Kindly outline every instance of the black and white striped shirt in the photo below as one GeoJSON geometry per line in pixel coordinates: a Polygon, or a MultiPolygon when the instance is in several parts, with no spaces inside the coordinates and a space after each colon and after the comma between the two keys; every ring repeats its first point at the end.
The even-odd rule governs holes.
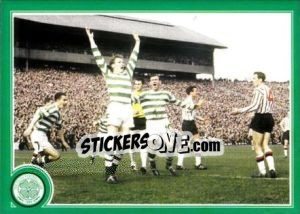
{"type": "Polygon", "coordinates": [[[188,96],[183,102],[184,108],[182,108],[182,120],[185,120],[190,121],[195,120],[195,116],[196,114],[195,109],[195,105],[193,100],[191,96],[188,96]]]}
{"type": "Polygon", "coordinates": [[[261,84],[254,89],[253,93],[253,97],[250,105],[246,107],[240,109],[241,114],[242,113],[255,111],[253,112],[257,113],[273,113],[274,97],[272,92],[270,88],[264,84],[261,84]]]}

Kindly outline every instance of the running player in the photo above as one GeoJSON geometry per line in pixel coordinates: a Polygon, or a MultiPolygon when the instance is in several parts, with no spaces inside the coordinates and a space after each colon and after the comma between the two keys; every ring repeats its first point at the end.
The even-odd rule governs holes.
{"type": "MultiPolygon", "coordinates": [[[[173,103],[179,106],[183,107],[182,102],[176,99],[174,95],[167,91],[160,89],[161,85],[161,80],[160,82],[159,76],[155,75],[150,78],[150,82],[151,90],[147,91],[141,93],[138,99],[143,109],[146,119],[146,129],[150,136],[155,134],[160,135],[167,133],[169,126],[169,122],[166,110],[166,104],[173,103]]],[[[150,163],[150,168],[154,176],[158,176],[160,174],[156,167],[156,163],[155,159],[156,155],[154,151],[148,149],[148,156],[150,163]]],[[[167,157],[166,164],[166,169],[172,174],[170,175],[176,176],[176,172],[172,165],[173,157],[167,157]]]]}
{"type": "MultiPolygon", "coordinates": [[[[91,48],[97,64],[101,71],[104,76],[108,90],[109,98],[109,103],[107,108],[108,118],[108,132],[110,135],[114,135],[118,133],[126,134],[133,125],[133,112],[131,104],[132,88],[132,79],[137,60],[140,44],[140,40],[138,34],[133,34],[135,41],[135,45],[128,61],[127,66],[125,66],[123,58],[121,55],[116,55],[110,60],[109,65],[107,65],[104,58],[100,52],[94,40],[94,34],[89,30],[91,29],[86,28],[86,32],[90,42],[91,48]]],[[[116,183],[115,173],[117,169],[118,165],[114,164],[113,163],[112,167],[107,168],[107,177],[106,181],[113,184],[116,183]]]]}
{"type": "MultiPolygon", "coordinates": [[[[197,90],[196,86],[189,86],[186,90],[186,92],[188,96],[187,97],[183,102],[185,106],[182,110],[182,131],[188,131],[192,133],[193,137],[193,142],[190,143],[192,143],[195,141],[201,142],[200,137],[195,121],[195,117],[196,113],[195,110],[200,108],[203,102],[203,100],[199,100],[197,104],[194,103],[194,99],[196,98],[197,94],[197,90]]],[[[202,164],[201,161],[201,155],[199,152],[195,152],[195,169],[200,170],[205,170],[208,168],[202,164]]],[[[176,168],[178,170],[182,170],[186,168],[183,165],[184,158],[184,154],[182,154],[178,153],[178,160],[176,168]]]]}
{"type": "Polygon", "coordinates": [[[261,72],[254,72],[253,79],[254,91],[254,95],[250,105],[246,107],[238,109],[236,108],[233,109],[232,114],[236,114],[255,111],[255,115],[251,122],[250,127],[253,131],[252,137],[256,154],[256,159],[259,172],[257,175],[253,175],[252,177],[265,177],[267,176],[265,164],[264,160],[265,158],[268,165],[269,171],[269,176],[275,179],[276,175],[274,160],[272,151],[269,147],[268,144],[270,140],[271,133],[273,129],[274,125],[274,120],[272,115],[273,107],[273,102],[274,98],[271,90],[265,83],[265,74],[261,72]]]}
{"type": "Polygon", "coordinates": [[[280,123],[280,127],[281,127],[283,133],[282,138],[283,147],[284,151],[284,155],[287,159],[288,153],[289,142],[290,130],[290,113],[289,111],[285,118],[284,117],[280,123]]]}
{"type": "Polygon", "coordinates": [[[60,157],[60,155],[56,149],[52,145],[49,141],[49,132],[54,125],[58,131],[58,135],[62,143],[62,145],[68,149],[70,148],[66,142],[64,138],[64,133],[62,127],[62,119],[61,115],[60,110],[66,107],[68,99],[66,94],[62,92],[57,92],[54,97],[55,102],[40,109],[39,116],[35,115],[30,125],[27,129],[24,134],[26,136],[31,133],[30,138],[31,136],[31,141],[36,152],[37,152],[41,155],[40,159],[33,162],[33,163],[37,163],[42,166],[47,163],[58,160],[60,157]],[[33,131],[31,132],[32,128],[31,126],[33,123],[33,131]]]}
{"type": "MultiPolygon", "coordinates": [[[[23,135],[26,139],[27,141],[31,143],[33,148],[33,153],[31,159],[31,163],[37,165],[38,163],[38,157],[39,153],[38,149],[37,144],[32,144],[30,139],[30,134],[32,133],[34,126],[36,123],[46,110],[48,106],[52,103],[52,99],[50,97],[46,97],[44,100],[44,106],[39,107],[34,114],[32,119],[29,125],[25,131],[24,131],[23,135]]],[[[47,133],[48,139],[51,133],[47,133]]]]}

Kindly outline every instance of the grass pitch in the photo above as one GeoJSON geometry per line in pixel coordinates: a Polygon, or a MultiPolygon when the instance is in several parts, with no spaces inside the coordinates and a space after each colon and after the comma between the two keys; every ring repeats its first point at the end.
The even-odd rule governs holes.
{"type": "MultiPolygon", "coordinates": [[[[226,146],[224,156],[214,157],[206,157],[202,158],[202,162],[209,167],[204,171],[194,170],[194,157],[186,158],[184,164],[188,170],[178,171],[178,177],[172,177],[165,168],[165,158],[157,157],[157,165],[160,170],[161,175],[158,177],[154,177],[149,169],[146,175],[142,175],[138,172],[132,172],[130,168],[129,155],[125,155],[118,169],[117,176],[121,182],[116,185],[107,184],[104,180],[104,159],[97,157],[94,164],[89,164],[89,158],[84,159],[78,157],[75,151],[62,152],[61,159],[55,162],[47,164],[45,168],[52,177],[54,185],[54,195],[51,203],[56,204],[200,204],[289,204],[289,159],[283,157],[283,151],[281,145],[272,146],[275,159],[275,164],[278,175],[278,179],[253,179],[249,176],[257,171],[254,153],[249,146],[226,146]]],[[[30,151],[15,151],[15,166],[30,162],[32,152],[30,151]]],[[[136,163],[139,163],[140,159],[139,154],[135,154],[136,163]]],[[[175,158],[173,164],[175,166],[178,158],[175,158]]]]}

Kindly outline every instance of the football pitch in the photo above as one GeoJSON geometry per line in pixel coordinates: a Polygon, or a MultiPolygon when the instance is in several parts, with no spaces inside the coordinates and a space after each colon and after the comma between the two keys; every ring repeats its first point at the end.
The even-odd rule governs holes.
{"type": "MultiPolygon", "coordinates": [[[[189,169],[179,171],[176,177],[171,176],[165,168],[165,158],[157,157],[157,166],[161,174],[159,177],[154,177],[149,169],[146,175],[131,171],[129,158],[128,154],[125,155],[118,169],[117,177],[119,178],[119,184],[107,184],[104,180],[104,159],[97,157],[94,164],[89,164],[89,158],[79,158],[75,150],[64,152],[61,153],[61,159],[55,162],[47,164],[45,168],[52,177],[54,185],[54,194],[51,204],[180,204],[234,204],[238,205],[243,204],[288,204],[290,200],[289,195],[289,159],[284,157],[281,145],[272,146],[278,178],[274,179],[266,178],[258,178],[254,179],[250,176],[257,171],[254,151],[251,150],[250,146],[225,146],[225,151],[223,156],[202,158],[202,162],[208,167],[208,170],[194,170],[194,157],[185,158],[184,166],[189,169]]],[[[15,166],[30,162],[32,151],[15,151],[15,166]]],[[[139,164],[140,159],[139,154],[135,154],[136,162],[139,164]]],[[[173,163],[175,167],[177,159],[175,156],[173,163]]]]}

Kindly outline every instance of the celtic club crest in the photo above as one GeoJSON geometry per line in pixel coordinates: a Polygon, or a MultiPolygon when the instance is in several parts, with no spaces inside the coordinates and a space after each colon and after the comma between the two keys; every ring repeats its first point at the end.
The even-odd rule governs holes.
{"type": "Polygon", "coordinates": [[[13,195],[17,202],[18,202],[23,205],[28,206],[32,206],[38,203],[43,198],[45,190],[44,185],[41,179],[37,176],[33,174],[27,173],[28,174],[23,174],[16,178],[13,185],[13,195]]]}

